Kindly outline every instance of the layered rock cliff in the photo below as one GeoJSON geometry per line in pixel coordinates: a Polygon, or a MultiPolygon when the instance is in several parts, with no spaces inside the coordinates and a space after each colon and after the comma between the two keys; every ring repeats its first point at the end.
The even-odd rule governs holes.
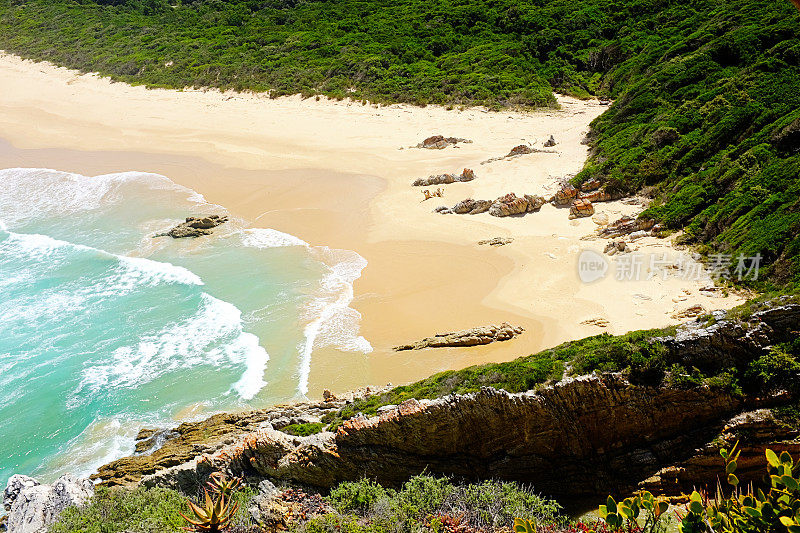
{"type": "MultiPolygon", "coordinates": [[[[410,400],[398,406],[385,406],[377,417],[354,417],[332,432],[300,438],[277,431],[271,422],[273,411],[251,413],[229,424],[245,426],[220,435],[213,443],[183,444],[176,459],[175,453],[130,458],[101,469],[100,478],[111,484],[136,482],[192,490],[212,471],[221,470],[254,479],[267,477],[325,488],[365,476],[393,485],[423,471],[469,478],[496,478],[530,482],[540,491],[557,496],[583,496],[631,490],[644,480],[652,488],[671,493],[710,480],[718,468],[713,455],[726,439],[719,439],[734,426],[745,450],[752,450],[753,468],[742,465],[742,482],[761,476],[754,459],[766,445],[779,443],[789,450],[798,445],[798,432],[763,412],[761,431],[746,431],[747,412],[788,401],[786,393],[757,398],[702,386],[685,389],[634,384],[619,373],[570,378],[535,391],[514,394],[488,387],[472,394],[448,396],[434,400],[410,400]]],[[[674,336],[654,339],[667,349],[666,360],[685,363],[689,367],[728,368],[759,356],[771,345],[793,337],[800,328],[800,305],[790,303],[755,313],[745,320],[717,316],[683,326],[674,336]]],[[[336,409],[329,401],[325,409],[336,409]]]]}

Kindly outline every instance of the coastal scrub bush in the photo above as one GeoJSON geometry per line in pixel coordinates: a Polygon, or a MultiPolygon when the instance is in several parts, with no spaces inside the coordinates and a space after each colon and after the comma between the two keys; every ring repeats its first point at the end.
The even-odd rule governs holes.
{"type": "Polygon", "coordinates": [[[281,428],[282,431],[291,435],[299,436],[303,436],[303,437],[322,432],[325,424],[316,422],[314,423],[292,424],[281,428]]]}
{"type": "Polygon", "coordinates": [[[768,392],[776,392],[784,390],[794,394],[800,391],[800,361],[794,356],[781,347],[774,347],[768,352],[751,363],[746,375],[749,385],[757,390],[762,390],[768,392]]]}
{"type": "MultiPolygon", "coordinates": [[[[179,515],[191,512],[184,496],[178,492],[167,489],[138,487],[134,489],[108,488],[100,486],[96,490],[95,494],[86,506],[80,508],[72,507],[65,510],[50,528],[50,533],[121,533],[125,532],[148,533],[163,533],[185,531],[186,521],[179,515]]],[[[254,494],[252,489],[246,487],[232,493],[232,499],[240,508],[232,522],[237,525],[250,525],[250,520],[246,512],[247,504],[254,494]]]]}
{"type": "Polygon", "coordinates": [[[299,527],[299,531],[306,533],[338,532],[413,533],[424,531],[439,533],[450,531],[492,531],[507,527],[517,515],[529,516],[535,524],[566,524],[560,507],[556,502],[540,496],[527,487],[516,483],[490,480],[476,483],[455,483],[449,478],[420,475],[412,478],[401,486],[399,490],[384,489],[369,480],[342,483],[332,490],[328,500],[337,512],[314,518],[299,527]]]}

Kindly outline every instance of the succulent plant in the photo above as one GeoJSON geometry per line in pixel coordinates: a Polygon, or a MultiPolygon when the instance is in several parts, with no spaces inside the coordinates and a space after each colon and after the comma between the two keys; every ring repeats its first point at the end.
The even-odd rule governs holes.
{"type": "Polygon", "coordinates": [[[513,529],[514,533],[536,533],[536,528],[534,524],[529,520],[518,518],[514,518],[514,524],[513,529]]]}
{"type": "Polygon", "coordinates": [[[215,493],[227,497],[241,485],[241,480],[238,478],[228,478],[224,473],[218,472],[214,472],[209,477],[207,484],[210,490],[215,493]]]}
{"type": "Polygon", "coordinates": [[[208,491],[204,489],[205,501],[202,507],[190,501],[187,502],[195,517],[194,519],[188,517],[181,513],[181,516],[186,519],[189,525],[186,529],[192,531],[203,533],[219,533],[229,526],[239,507],[238,503],[232,503],[226,500],[226,496],[221,493],[217,494],[216,500],[212,498],[208,491]]]}

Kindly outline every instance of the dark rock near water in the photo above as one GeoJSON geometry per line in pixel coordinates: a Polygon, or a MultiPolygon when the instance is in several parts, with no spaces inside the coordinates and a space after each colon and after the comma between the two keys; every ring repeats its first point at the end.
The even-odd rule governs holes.
{"type": "Polygon", "coordinates": [[[156,237],[168,236],[174,238],[191,238],[212,234],[212,229],[228,221],[228,216],[213,215],[203,217],[187,217],[183,222],[166,232],[154,235],[156,237]]]}
{"type": "Polygon", "coordinates": [[[457,332],[438,334],[433,337],[426,338],[413,344],[403,345],[394,348],[395,351],[416,350],[431,348],[456,347],[467,347],[488,344],[494,342],[509,340],[522,333],[524,329],[520,327],[515,327],[503,322],[500,326],[494,325],[474,328],[457,332]]]}

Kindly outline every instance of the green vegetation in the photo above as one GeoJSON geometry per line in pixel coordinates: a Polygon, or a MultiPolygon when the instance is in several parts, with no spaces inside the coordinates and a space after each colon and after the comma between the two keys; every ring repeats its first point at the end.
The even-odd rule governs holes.
{"type": "MultiPolygon", "coordinates": [[[[112,489],[98,487],[95,495],[88,505],[82,508],[71,507],[64,511],[57,522],[49,529],[51,533],[118,533],[134,531],[138,533],[160,533],[185,531],[186,521],[181,515],[189,513],[190,509],[185,498],[179,492],[158,488],[147,489],[140,487],[132,490],[112,489]]],[[[241,506],[252,497],[253,491],[248,488],[233,494],[232,499],[241,506]]],[[[240,510],[233,521],[238,524],[247,524],[246,511],[240,510]]]]}
{"type": "MultiPolygon", "coordinates": [[[[740,453],[736,444],[732,450],[720,449],[724,464],[724,477],[728,486],[732,487],[727,494],[720,485],[715,496],[695,491],[690,496],[685,512],[681,516],[680,533],[800,533],[800,476],[793,472],[796,466],[790,454],[784,451],[779,455],[770,449],[766,450],[768,489],[741,488],[736,473],[740,453]]],[[[610,496],[606,505],[600,506],[600,513],[611,532],[618,533],[641,527],[644,532],[656,531],[663,513],[653,514],[652,495],[650,507],[644,506],[642,497],[629,498],[618,504],[610,496]],[[648,511],[645,525],[641,526],[638,519],[641,509],[648,511]]]]}
{"type": "Polygon", "coordinates": [[[296,436],[307,436],[321,432],[323,430],[324,424],[320,423],[305,423],[301,424],[292,424],[282,428],[281,431],[296,436]]]}
{"type": "Polygon", "coordinates": [[[590,138],[594,152],[577,181],[599,178],[611,192],[649,191],[656,199],[646,214],[671,229],[686,228],[684,240],[708,254],[719,253],[734,257],[760,255],[767,270],[748,282],[759,288],[799,283],[800,271],[800,15],[788,0],[673,1],[547,0],[445,0],[434,2],[407,0],[0,0],[0,47],[24,56],[109,75],[119,80],[165,87],[205,86],[230,89],[325,95],[375,101],[501,106],[554,106],[553,89],[582,97],[592,95],[615,98],[614,106],[594,122],[590,138]]]}
{"type": "Polygon", "coordinates": [[[486,481],[470,484],[455,484],[450,479],[421,475],[411,479],[398,490],[386,489],[368,480],[342,483],[330,493],[328,500],[337,511],[312,519],[298,529],[305,533],[318,533],[338,531],[349,533],[415,533],[421,531],[436,533],[448,531],[496,531],[513,523],[515,516],[523,515],[530,518],[534,524],[560,524],[565,522],[559,505],[534,493],[530,488],[512,482],[486,481]]]}

